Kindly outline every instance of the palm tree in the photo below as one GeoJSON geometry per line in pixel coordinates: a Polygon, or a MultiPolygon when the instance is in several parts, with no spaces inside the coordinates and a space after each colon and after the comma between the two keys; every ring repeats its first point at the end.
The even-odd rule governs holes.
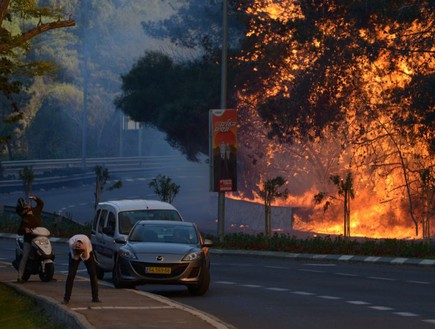
{"type": "Polygon", "coordinates": [[[265,207],[265,232],[266,236],[272,236],[272,223],[271,214],[272,204],[275,199],[279,197],[287,198],[288,194],[287,188],[280,192],[280,188],[288,182],[281,176],[276,177],[268,180],[263,184],[263,187],[260,191],[260,196],[263,198],[265,207]]]}
{"type": "Polygon", "coordinates": [[[153,188],[154,189],[154,193],[158,195],[162,201],[170,203],[172,203],[175,197],[178,193],[180,189],[180,186],[172,182],[170,178],[164,175],[159,174],[149,183],[149,187],[153,188]]]}

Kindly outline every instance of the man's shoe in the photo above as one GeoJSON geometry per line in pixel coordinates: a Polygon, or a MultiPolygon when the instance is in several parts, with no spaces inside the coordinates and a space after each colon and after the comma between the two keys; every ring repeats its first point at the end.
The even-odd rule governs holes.
{"type": "Polygon", "coordinates": [[[17,281],[16,282],[20,284],[24,283],[24,280],[21,278],[17,278],[17,281]]]}
{"type": "Polygon", "coordinates": [[[94,303],[101,303],[101,300],[98,298],[93,298],[92,301],[94,303]]]}
{"type": "Polygon", "coordinates": [[[68,299],[64,299],[62,302],[62,304],[66,305],[69,304],[69,300],[68,299]]]}

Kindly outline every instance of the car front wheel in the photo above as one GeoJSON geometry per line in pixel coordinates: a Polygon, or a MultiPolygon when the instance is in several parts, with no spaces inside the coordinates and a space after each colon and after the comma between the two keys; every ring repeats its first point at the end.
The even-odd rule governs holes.
{"type": "Polygon", "coordinates": [[[197,296],[201,296],[205,294],[208,290],[210,282],[210,272],[208,268],[207,267],[203,267],[201,271],[201,272],[198,284],[192,286],[188,286],[188,290],[192,295],[197,296]]]}

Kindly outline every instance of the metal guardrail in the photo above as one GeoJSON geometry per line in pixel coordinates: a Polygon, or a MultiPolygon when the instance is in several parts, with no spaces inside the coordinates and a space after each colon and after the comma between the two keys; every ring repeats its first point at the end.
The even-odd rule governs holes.
{"type": "Polygon", "coordinates": [[[111,173],[134,171],[141,170],[147,168],[159,168],[166,163],[172,163],[181,158],[178,156],[144,156],[140,157],[131,157],[115,158],[111,157],[103,158],[90,158],[85,160],[85,169],[82,168],[83,164],[82,159],[78,158],[64,159],[32,160],[6,161],[0,162],[3,174],[7,179],[0,180],[0,193],[9,191],[18,188],[22,189],[22,182],[19,173],[26,166],[31,168],[36,176],[32,185],[35,187],[41,186],[48,187],[65,183],[79,183],[88,182],[95,179],[95,174],[93,170],[97,165],[102,166],[109,169],[111,173]],[[75,174],[71,173],[63,175],[51,176],[42,176],[45,174],[57,169],[70,169],[72,168],[83,169],[80,173],[75,174]]]}
{"type": "Polygon", "coordinates": [[[34,160],[1,161],[0,165],[3,171],[3,176],[7,177],[7,175],[11,173],[16,174],[26,166],[31,167],[36,172],[42,172],[46,170],[71,168],[88,169],[93,169],[95,166],[100,165],[108,167],[127,167],[148,165],[154,163],[154,164],[177,159],[179,156],[142,156],[140,157],[116,157],[94,158],[89,158],[84,161],[80,158],[56,159],[34,160]],[[84,163],[86,168],[82,168],[84,163]]]}
{"type": "MultiPolygon", "coordinates": [[[[44,218],[57,219],[64,221],[69,221],[69,222],[82,226],[84,225],[70,218],[63,216],[59,214],[43,211],[42,212],[42,217],[44,218]]],[[[1,211],[8,214],[19,216],[17,215],[16,214],[16,210],[14,206],[4,205],[0,205],[0,211],[1,211]]]]}

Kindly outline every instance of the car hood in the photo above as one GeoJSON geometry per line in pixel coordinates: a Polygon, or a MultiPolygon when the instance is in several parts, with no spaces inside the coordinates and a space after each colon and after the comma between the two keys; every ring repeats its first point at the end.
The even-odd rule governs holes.
{"type": "Polygon", "coordinates": [[[137,242],[133,243],[129,243],[128,247],[132,249],[138,258],[140,255],[155,254],[165,254],[180,255],[184,255],[191,251],[198,251],[202,250],[195,245],[184,244],[170,243],[143,242],[137,242]]]}

